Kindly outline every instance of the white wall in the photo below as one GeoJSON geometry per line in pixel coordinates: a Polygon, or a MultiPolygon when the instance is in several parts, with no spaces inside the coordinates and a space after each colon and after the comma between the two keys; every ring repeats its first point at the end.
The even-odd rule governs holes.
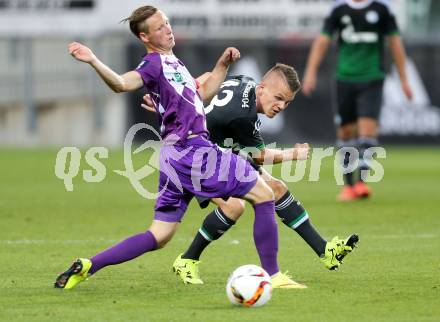
{"type": "Polygon", "coordinates": [[[94,125],[94,112],[90,99],[81,99],[57,101],[53,101],[47,104],[42,104],[37,108],[36,117],[36,128],[34,132],[30,132],[27,128],[24,105],[11,105],[7,107],[4,106],[0,108],[0,145],[29,147],[38,146],[74,146],[81,147],[93,145],[96,146],[117,147],[122,146],[125,134],[126,114],[124,96],[112,95],[104,101],[103,125],[101,129],[96,129],[94,125]]]}

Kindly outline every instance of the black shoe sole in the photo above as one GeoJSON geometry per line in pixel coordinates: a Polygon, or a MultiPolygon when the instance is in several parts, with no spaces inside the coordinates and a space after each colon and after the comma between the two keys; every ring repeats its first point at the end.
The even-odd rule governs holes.
{"type": "MultiPolygon", "coordinates": [[[[353,250],[356,246],[357,248],[357,244],[359,241],[359,236],[356,234],[352,234],[349,238],[346,244],[348,246],[352,248],[353,250]]],[[[343,258],[347,255],[342,255],[338,258],[337,258],[341,263],[343,259],[343,258]]]]}
{"type": "Polygon", "coordinates": [[[81,261],[77,260],[72,264],[70,268],[58,276],[54,285],[55,288],[59,288],[63,289],[72,275],[77,274],[82,271],[83,266],[81,261]]]}
{"type": "Polygon", "coordinates": [[[352,234],[348,240],[346,245],[347,245],[353,248],[357,246],[357,244],[359,241],[359,236],[356,234],[352,234]]]}

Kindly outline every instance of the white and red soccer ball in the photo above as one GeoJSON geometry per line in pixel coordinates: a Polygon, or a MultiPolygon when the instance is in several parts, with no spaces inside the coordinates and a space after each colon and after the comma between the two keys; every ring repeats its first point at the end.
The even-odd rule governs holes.
{"type": "Polygon", "coordinates": [[[270,300],[272,295],[272,286],[271,279],[267,272],[259,266],[253,265],[245,265],[239,267],[229,276],[226,287],[226,293],[231,303],[236,305],[248,307],[257,307],[262,306],[270,300]]]}

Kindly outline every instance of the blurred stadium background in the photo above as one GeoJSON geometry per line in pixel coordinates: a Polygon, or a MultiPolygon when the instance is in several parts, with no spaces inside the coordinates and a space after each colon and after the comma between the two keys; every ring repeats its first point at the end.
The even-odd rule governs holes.
{"type": "MultiPolygon", "coordinates": [[[[243,59],[230,72],[248,74],[258,80],[265,71],[276,62],[292,64],[302,76],[307,56],[313,37],[319,32],[323,18],[334,0],[163,0],[159,1],[115,0],[0,0],[0,146],[49,146],[72,145],[78,146],[101,145],[120,148],[127,129],[133,124],[139,122],[156,122],[155,117],[140,108],[141,93],[114,95],[87,65],[76,62],[67,54],[67,44],[74,39],[88,44],[102,60],[119,73],[135,68],[145,50],[129,32],[129,26],[117,23],[130,14],[133,9],[147,3],[158,6],[168,14],[177,39],[175,52],[185,63],[194,76],[211,69],[224,47],[233,45],[241,49],[243,59]]],[[[384,106],[381,118],[383,143],[423,143],[438,144],[440,140],[440,92],[437,87],[440,82],[440,1],[422,0],[393,0],[392,4],[398,19],[409,58],[409,76],[416,98],[408,103],[401,92],[396,74],[388,59],[388,72],[385,84],[384,106]]],[[[334,142],[331,84],[335,54],[333,50],[333,56],[327,58],[320,69],[318,88],[310,99],[300,94],[293,105],[272,123],[263,122],[262,128],[268,141],[284,144],[302,141],[325,144],[334,142]]]]}

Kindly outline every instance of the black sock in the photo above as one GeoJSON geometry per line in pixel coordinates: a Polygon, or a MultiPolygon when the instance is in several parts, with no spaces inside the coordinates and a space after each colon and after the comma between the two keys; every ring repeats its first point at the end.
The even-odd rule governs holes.
{"type": "MultiPolygon", "coordinates": [[[[338,140],[337,142],[337,146],[339,149],[342,148],[346,148],[355,147],[356,145],[356,141],[354,140],[338,140]]],[[[343,174],[344,182],[345,185],[353,186],[354,184],[354,171],[351,172],[343,174]]],[[[344,169],[348,167],[350,160],[350,154],[351,153],[347,152],[343,155],[341,155],[342,163],[342,168],[344,169]]]]}
{"type": "Polygon", "coordinates": [[[371,161],[372,156],[371,154],[367,155],[365,153],[366,150],[370,148],[374,147],[378,145],[378,142],[376,138],[366,137],[360,137],[358,138],[359,160],[359,181],[363,181],[362,176],[362,172],[364,169],[364,172],[370,170],[370,166],[369,165],[371,161]]]}
{"type": "Polygon", "coordinates": [[[325,251],[326,240],[324,240],[314,228],[309,219],[308,213],[302,206],[298,200],[297,202],[288,190],[283,197],[275,203],[276,212],[286,226],[295,230],[315,252],[320,257],[325,251]]]}
{"type": "Polygon", "coordinates": [[[220,208],[214,209],[214,211],[207,215],[202,225],[191,244],[187,251],[182,255],[182,258],[197,260],[199,260],[201,254],[211,241],[216,240],[222,236],[235,222],[227,217],[225,215],[220,208]]]}
{"type": "MultiPolygon", "coordinates": [[[[353,172],[345,173],[343,175],[344,181],[344,185],[354,186],[354,170],[353,172]]],[[[343,168],[345,168],[348,166],[349,162],[350,154],[347,152],[346,152],[344,157],[343,164],[343,168]]]]}

